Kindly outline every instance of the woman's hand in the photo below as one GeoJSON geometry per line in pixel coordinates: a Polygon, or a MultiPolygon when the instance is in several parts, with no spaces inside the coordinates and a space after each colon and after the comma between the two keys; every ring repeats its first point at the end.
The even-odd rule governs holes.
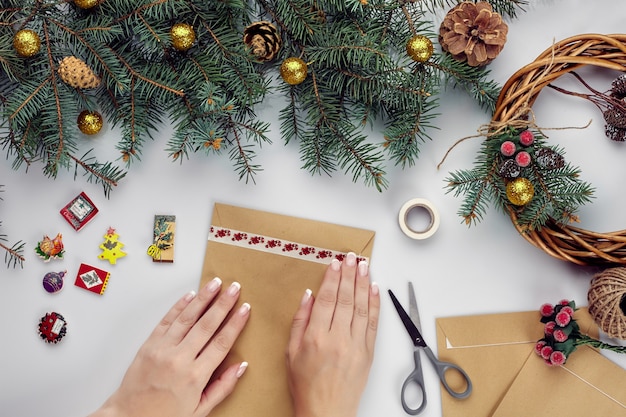
{"type": "Polygon", "coordinates": [[[231,366],[209,384],[209,380],[229,351],[248,320],[250,307],[246,302],[236,311],[230,313],[239,297],[240,287],[236,281],[220,294],[221,280],[215,278],[196,294],[192,292],[180,299],[163,318],[143,345],[128,370],[119,388],[92,417],[114,416],[119,417],[204,417],[231,393],[247,366],[245,362],[231,366]]]}
{"type": "Polygon", "coordinates": [[[373,357],[380,305],[379,289],[375,284],[370,285],[368,265],[365,261],[357,262],[355,254],[349,253],[343,262],[333,261],[327,269],[317,297],[313,299],[309,290],[305,295],[293,321],[290,339],[287,351],[287,362],[289,381],[296,417],[356,417],[361,396],[366,384],[373,357]]]}

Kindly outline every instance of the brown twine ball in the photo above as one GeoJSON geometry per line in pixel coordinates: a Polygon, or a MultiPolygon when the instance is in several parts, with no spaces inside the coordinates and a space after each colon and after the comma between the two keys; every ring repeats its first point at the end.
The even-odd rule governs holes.
{"type": "Polygon", "coordinates": [[[591,281],[590,288],[588,292],[589,312],[598,326],[609,336],[615,338],[626,339],[626,268],[621,267],[607,269],[594,275],[591,281]]]}

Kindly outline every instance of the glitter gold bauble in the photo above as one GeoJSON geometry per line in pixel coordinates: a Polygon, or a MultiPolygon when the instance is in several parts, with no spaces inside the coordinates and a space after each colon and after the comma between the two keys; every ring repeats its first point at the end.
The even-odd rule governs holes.
{"type": "Polygon", "coordinates": [[[76,6],[82,9],[88,9],[92,8],[96,6],[104,0],[73,0],[76,5],[76,6]]]}
{"type": "Polygon", "coordinates": [[[191,48],[196,38],[195,32],[192,26],[188,24],[184,23],[177,23],[172,26],[170,33],[173,47],[179,51],[186,51],[191,48]]]}
{"type": "Polygon", "coordinates": [[[81,132],[88,135],[92,135],[98,133],[102,129],[103,125],[103,119],[101,115],[97,112],[93,111],[83,110],[79,115],[77,119],[77,125],[81,132]]]}
{"type": "Polygon", "coordinates": [[[534,187],[530,180],[526,178],[516,178],[516,179],[508,183],[506,187],[506,192],[508,200],[513,204],[518,206],[522,206],[527,204],[531,201],[534,196],[534,187]]]}
{"type": "Polygon", "coordinates": [[[414,61],[421,62],[426,62],[432,56],[434,49],[432,41],[428,37],[421,35],[416,35],[408,40],[406,45],[406,49],[408,54],[414,61]]]}
{"type": "Polygon", "coordinates": [[[280,74],[284,81],[292,85],[296,85],[302,83],[306,79],[307,75],[308,68],[306,63],[302,59],[295,57],[291,57],[284,60],[280,68],[280,74]]]}
{"type": "Polygon", "coordinates": [[[36,54],[40,51],[41,43],[40,37],[35,31],[28,29],[23,29],[16,32],[13,41],[13,46],[17,53],[22,57],[31,57],[36,54]]]}

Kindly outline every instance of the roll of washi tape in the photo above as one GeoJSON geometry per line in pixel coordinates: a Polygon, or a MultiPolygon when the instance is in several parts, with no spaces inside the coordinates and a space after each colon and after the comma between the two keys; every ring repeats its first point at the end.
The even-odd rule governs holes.
{"type": "Polygon", "coordinates": [[[439,214],[433,205],[428,200],[421,198],[415,198],[408,201],[401,207],[398,220],[401,230],[410,238],[419,240],[431,237],[438,229],[440,222],[439,214]],[[416,208],[426,209],[430,217],[430,223],[423,231],[413,230],[408,224],[408,218],[409,212],[416,208]]]}

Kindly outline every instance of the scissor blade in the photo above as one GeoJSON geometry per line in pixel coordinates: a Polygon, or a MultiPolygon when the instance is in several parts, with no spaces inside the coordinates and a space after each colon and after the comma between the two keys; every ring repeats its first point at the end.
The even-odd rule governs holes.
{"type": "Polygon", "coordinates": [[[417,303],[413,286],[412,282],[409,281],[408,285],[409,289],[409,315],[411,319],[419,331],[421,332],[421,325],[417,303]]]}
{"type": "Polygon", "coordinates": [[[412,341],[415,346],[425,347],[426,345],[419,331],[407,313],[401,305],[396,297],[392,291],[388,289],[388,292],[390,295],[393,303],[406,329],[410,336],[412,341]]]}

